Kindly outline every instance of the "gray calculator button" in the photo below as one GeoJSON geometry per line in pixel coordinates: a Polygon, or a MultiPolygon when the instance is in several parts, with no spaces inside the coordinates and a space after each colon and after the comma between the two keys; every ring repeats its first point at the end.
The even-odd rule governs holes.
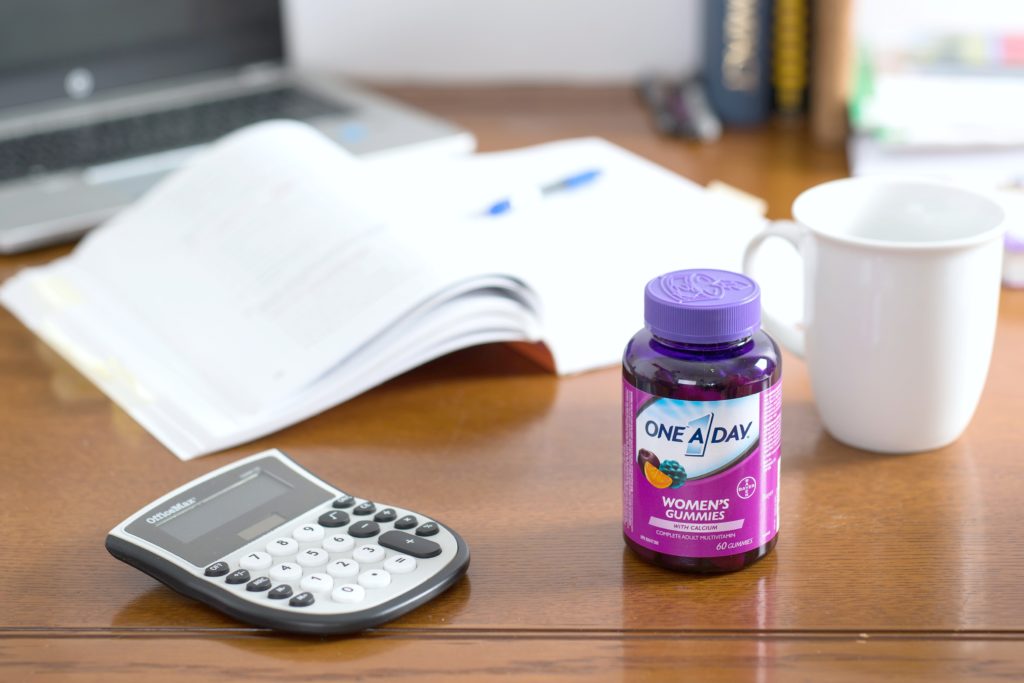
{"type": "Polygon", "coordinates": [[[376,507],[374,503],[369,501],[366,501],[356,506],[353,510],[353,514],[363,516],[371,514],[376,511],[376,507]]]}
{"type": "Polygon", "coordinates": [[[254,592],[259,592],[269,590],[271,587],[271,581],[266,577],[259,577],[249,582],[246,586],[247,591],[254,592]]]}
{"type": "Polygon", "coordinates": [[[284,599],[292,596],[293,590],[288,584],[283,584],[275,587],[268,593],[268,597],[272,599],[284,599]]]}
{"type": "Polygon", "coordinates": [[[294,607],[305,607],[311,605],[315,602],[314,596],[308,592],[301,592],[290,599],[289,604],[294,607]]]}
{"type": "Polygon", "coordinates": [[[347,529],[350,536],[358,538],[368,538],[377,535],[380,531],[379,525],[375,522],[364,520],[353,524],[347,529]]]}
{"type": "Polygon", "coordinates": [[[348,514],[340,510],[331,510],[319,516],[318,523],[324,527],[334,528],[343,526],[349,523],[350,519],[348,514]]]}
{"type": "Polygon", "coordinates": [[[228,564],[224,562],[215,562],[207,567],[204,574],[209,577],[217,577],[222,576],[228,573],[230,568],[228,564]]]}
{"type": "Polygon", "coordinates": [[[438,524],[432,522],[428,522],[421,525],[417,528],[416,533],[419,536],[431,536],[437,534],[439,530],[438,524]]]}
{"type": "Polygon", "coordinates": [[[400,531],[392,530],[382,534],[378,540],[379,545],[398,552],[418,558],[429,558],[441,555],[442,547],[434,541],[400,531]]]}
{"type": "Polygon", "coordinates": [[[419,521],[415,515],[406,515],[397,520],[393,525],[397,529],[403,530],[412,528],[418,525],[419,521]]]}
{"type": "Polygon", "coordinates": [[[343,495],[335,500],[332,504],[333,507],[339,509],[343,509],[351,507],[355,504],[355,500],[352,496],[348,495],[343,495]]]}
{"type": "Polygon", "coordinates": [[[396,511],[392,508],[385,508],[376,513],[373,519],[377,522],[382,523],[392,522],[396,519],[397,515],[396,511]]]}
{"type": "Polygon", "coordinates": [[[248,571],[244,569],[240,569],[228,574],[225,580],[228,584],[239,584],[248,582],[250,579],[250,575],[248,571]]]}

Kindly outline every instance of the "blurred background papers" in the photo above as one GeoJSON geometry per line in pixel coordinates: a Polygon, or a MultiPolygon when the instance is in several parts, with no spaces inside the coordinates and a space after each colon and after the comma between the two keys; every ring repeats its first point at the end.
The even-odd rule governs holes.
{"type": "Polygon", "coordinates": [[[910,0],[894,3],[881,0],[858,0],[856,24],[858,52],[850,103],[851,138],[849,149],[851,172],[856,175],[890,173],[938,176],[982,185],[1019,187],[1024,179],[1024,14],[1022,4],[1013,0],[936,1],[910,0]]]}
{"type": "Polygon", "coordinates": [[[858,0],[856,15],[856,58],[849,103],[851,134],[848,143],[849,166],[852,175],[893,175],[934,177],[994,191],[1002,201],[1008,222],[1003,282],[1014,287],[1024,286],[1024,10],[1024,5],[1015,0],[906,0],[896,3],[883,0],[858,0]]]}

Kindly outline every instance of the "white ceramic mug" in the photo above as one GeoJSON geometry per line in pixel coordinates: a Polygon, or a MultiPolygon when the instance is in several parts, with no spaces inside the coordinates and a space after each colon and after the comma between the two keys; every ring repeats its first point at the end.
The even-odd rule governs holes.
{"type": "Polygon", "coordinates": [[[755,254],[766,238],[776,236],[792,242],[803,259],[804,287],[803,325],[785,324],[765,310],[763,325],[783,346],[806,359],[819,412],[826,429],[838,440],[856,447],[879,452],[912,452],[939,448],[956,440],[967,426],[977,406],[987,374],[996,328],[1001,275],[1003,212],[998,203],[980,193],[938,182],[876,178],[853,178],[824,183],[800,194],[791,209],[796,222],[775,222],[751,241],[744,254],[744,270],[750,275],[755,254]]]}

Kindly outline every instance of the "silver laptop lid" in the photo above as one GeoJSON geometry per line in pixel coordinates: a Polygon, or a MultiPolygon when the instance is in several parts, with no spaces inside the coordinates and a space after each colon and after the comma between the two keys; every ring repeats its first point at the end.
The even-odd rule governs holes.
{"type": "Polygon", "coordinates": [[[258,62],[282,61],[283,53],[279,0],[161,0],[155,3],[132,0],[3,0],[0,4],[0,109],[58,100],[80,100],[111,89],[150,81],[242,66],[258,62]]]}

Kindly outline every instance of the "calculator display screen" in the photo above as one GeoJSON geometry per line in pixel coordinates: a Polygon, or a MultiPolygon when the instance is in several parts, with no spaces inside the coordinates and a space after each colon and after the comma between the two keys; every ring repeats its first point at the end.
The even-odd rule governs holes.
{"type": "MultiPolygon", "coordinates": [[[[319,484],[273,457],[267,457],[226,472],[200,483],[144,512],[125,528],[127,532],[150,542],[196,566],[205,566],[235,551],[254,539],[296,519],[335,496],[335,492],[319,484]]],[[[292,529],[284,529],[280,532],[287,536],[292,529]]]]}
{"type": "Polygon", "coordinates": [[[262,505],[287,492],[293,487],[262,470],[246,479],[242,479],[222,491],[214,493],[211,497],[192,505],[180,514],[173,516],[158,524],[162,530],[183,543],[189,543],[217,528],[236,519],[254,506],[262,505]]]}

